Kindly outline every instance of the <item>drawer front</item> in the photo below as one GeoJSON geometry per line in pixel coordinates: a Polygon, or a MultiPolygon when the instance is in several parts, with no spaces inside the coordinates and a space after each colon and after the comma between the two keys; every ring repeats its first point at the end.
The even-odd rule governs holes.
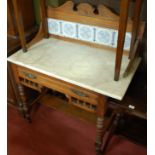
{"type": "Polygon", "coordinates": [[[82,88],[78,86],[73,85],[64,81],[56,79],[52,77],[50,77],[46,75],[39,73],[35,71],[30,70],[26,68],[20,67],[18,67],[18,76],[31,81],[39,84],[46,87],[60,92],[66,94],[84,101],[92,103],[92,104],[97,105],[98,94],[90,91],[86,89],[82,88]]]}

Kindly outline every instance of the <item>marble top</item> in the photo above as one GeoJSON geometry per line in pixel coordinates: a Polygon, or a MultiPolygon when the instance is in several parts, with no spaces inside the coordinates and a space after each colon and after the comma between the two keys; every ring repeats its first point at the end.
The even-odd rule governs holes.
{"type": "Polygon", "coordinates": [[[134,74],[140,62],[140,58],[138,58],[132,69],[131,73],[127,77],[123,78],[122,76],[127,66],[129,61],[127,56],[123,56],[122,65],[120,76],[120,81],[114,81],[115,52],[97,48],[93,48],[89,46],[60,40],[51,38],[47,39],[44,39],[34,45],[25,53],[21,50],[20,50],[8,58],[8,61],[13,63],[45,74],[62,80],[79,86],[110,97],[120,100],[122,99],[126,92],[134,74]]]}

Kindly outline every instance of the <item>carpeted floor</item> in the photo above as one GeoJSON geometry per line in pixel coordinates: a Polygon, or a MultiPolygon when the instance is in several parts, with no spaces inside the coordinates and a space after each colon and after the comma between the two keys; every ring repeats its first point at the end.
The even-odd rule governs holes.
{"type": "MultiPolygon", "coordinates": [[[[14,108],[8,107],[8,155],[95,155],[95,149],[94,145],[95,137],[95,125],[64,114],[48,107],[42,104],[33,115],[33,122],[30,124],[23,120],[14,108]]],[[[146,148],[139,145],[134,144],[128,141],[121,139],[117,137],[113,137],[106,154],[109,155],[146,155],[147,153],[146,148]]]]}

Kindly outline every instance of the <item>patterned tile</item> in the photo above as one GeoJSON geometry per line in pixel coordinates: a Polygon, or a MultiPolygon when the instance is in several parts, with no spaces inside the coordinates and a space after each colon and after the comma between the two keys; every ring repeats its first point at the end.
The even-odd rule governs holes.
{"type": "Polygon", "coordinates": [[[77,34],[76,23],[69,22],[63,21],[62,24],[62,35],[66,37],[73,38],[77,39],[77,34]]]}
{"type": "Polygon", "coordinates": [[[113,33],[113,47],[116,48],[117,47],[118,35],[118,30],[114,30],[113,33]]]}
{"type": "Polygon", "coordinates": [[[131,33],[127,32],[125,38],[124,48],[125,50],[129,50],[130,49],[131,39],[131,33]]]}
{"type": "Polygon", "coordinates": [[[95,42],[101,44],[105,45],[112,46],[112,42],[113,38],[112,40],[113,35],[113,31],[111,29],[97,28],[96,29],[96,37],[94,38],[96,38],[95,42]]]}
{"type": "Polygon", "coordinates": [[[48,25],[49,33],[51,34],[60,35],[60,21],[59,20],[51,19],[52,18],[48,19],[48,25]]]}
{"type": "MultiPolygon", "coordinates": [[[[50,18],[49,17],[48,22],[49,33],[70,38],[78,39],[84,41],[100,44],[113,47],[116,48],[117,46],[118,35],[118,31],[116,30],[105,28],[104,28],[93,26],[86,25],[78,23],[71,22],[65,21],[50,18]]],[[[130,49],[131,39],[131,33],[127,32],[129,33],[126,33],[124,48],[125,50],[129,50],[130,49]]]]}
{"type": "Polygon", "coordinates": [[[94,33],[94,28],[91,26],[80,24],[78,24],[78,39],[81,40],[87,41],[90,42],[94,42],[94,36],[95,38],[94,33]]]}
{"type": "MultiPolygon", "coordinates": [[[[125,38],[124,49],[126,50],[130,50],[131,38],[131,33],[127,32],[125,38]]],[[[117,30],[115,36],[114,46],[116,49],[117,45],[118,37],[118,32],[117,30]]]]}

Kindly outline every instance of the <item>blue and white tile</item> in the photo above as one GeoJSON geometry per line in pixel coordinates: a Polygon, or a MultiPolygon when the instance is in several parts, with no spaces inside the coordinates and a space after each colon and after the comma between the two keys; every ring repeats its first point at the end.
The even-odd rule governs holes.
{"type": "Polygon", "coordinates": [[[112,45],[113,30],[112,29],[98,28],[96,30],[96,35],[95,39],[96,37],[95,41],[96,43],[109,46],[113,46],[112,45]]]}
{"type": "MultiPolygon", "coordinates": [[[[125,50],[130,50],[131,38],[131,33],[127,32],[125,36],[124,49],[125,50]]],[[[116,31],[115,34],[114,45],[112,46],[116,48],[117,47],[118,35],[118,31],[116,31]]]]}
{"type": "Polygon", "coordinates": [[[73,38],[77,39],[77,32],[76,23],[63,21],[62,24],[62,35],[66,37],[73,38]]]}
{"type": "Polygon", "coordinates": [[[80,24],[78,24],[78,39],[81,40],[90,42],[94,42],[94,36],[95,38],[94,33],[94,27],[86,25],[80,24]]]}
{"type": "Polygon", "coordinates": [[[131,40],[131,33],[127,32],[125,38],[124,49],[126,50],[130,50],[131,40]]]}
{"type": "Polygon", "coordinates": [[[118,30],[113,30],[113,40],[112,47],[117,48],[118,35],[118,30]]]}
{"type": "Polygon", "coordinates": [[[50,34],[60,35],[60,21],[59,20],[51,19],[52,18],[48,19],[48,29],[50,34]]]}

